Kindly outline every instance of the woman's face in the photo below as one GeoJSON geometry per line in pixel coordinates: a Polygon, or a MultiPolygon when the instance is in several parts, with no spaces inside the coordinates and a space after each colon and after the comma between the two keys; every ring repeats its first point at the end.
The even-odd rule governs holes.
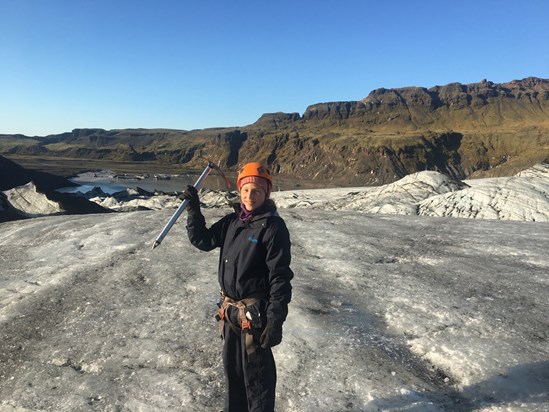
{"type": "Polygon", "coordinates": [[[263,204],[266,199],[266,194],[262,187],[256,183],[245,183],[241,188],[240,195],[242,203],[249,212],[251,212],[258,208],[263,204]]]}

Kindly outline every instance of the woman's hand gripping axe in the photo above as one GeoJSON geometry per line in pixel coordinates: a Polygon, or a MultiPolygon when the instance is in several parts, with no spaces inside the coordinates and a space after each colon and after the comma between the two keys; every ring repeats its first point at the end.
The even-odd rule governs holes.
{"type": "MultiPolygon", "coordinates": [[[[153,249],[160,245],[165,236],[166,236],[179,217],[185,209],[189,202],[189,200],[185,199],[175,212],[170,219],[159,235],[156,239],[153,245],[153,249]]],[[[208,160],[208,165],[193,186],[199,191],[205,180],[208,176],[212,169],[215,169],[221,176],[225,181],[229,190],[230,190],[230,183],[218,165],[208,160]]]]}

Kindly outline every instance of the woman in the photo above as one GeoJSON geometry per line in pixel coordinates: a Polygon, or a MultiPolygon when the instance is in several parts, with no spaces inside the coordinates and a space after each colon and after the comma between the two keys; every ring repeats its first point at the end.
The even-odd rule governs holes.
{"type": "Polygon", "coordinates": [[[222,295],[218,313],[221,333],[224,339],[223,360],[227,387],[224,412],[241,411],[274,411],[276,379],[276,368],[271,348],[282,341],[282,325],[286,318],[291,297],[291,280],[294,274],[290,268],[291,257],[289,233],[283,219],[278,215],[275,203],[269,198],[272,188],[272,176],[270,170],[260,163],[253,162],[245,165],[237,176],[237,184],[241,201],[235,212],[226,216],[208,228],[201,213],[198,192],[190,185],[181,197],[189,199],[187,229],[190,242],[200,250],[207,251],[220,248],[218,277],[222,295]]]}

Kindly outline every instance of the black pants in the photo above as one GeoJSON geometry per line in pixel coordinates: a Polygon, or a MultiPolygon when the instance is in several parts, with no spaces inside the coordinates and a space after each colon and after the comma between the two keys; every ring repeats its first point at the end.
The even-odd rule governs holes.
{"type": "MultiPolygon", "coordinates": [[[[254,362],[249,362],[247,356],[244,336],[232,330],[229,324],[225,321],[224,332],[223,360],[226,380],[226,392],[224,412],[273,412],[275,403],[276,373],[276,367],[271,349],[264,349],[258,344],[262,329],[253,329],[254,341],[257,345],[255,358],[254,362]]],[[[229,311],[229,316],[234,325],[238,325],[237,310],[232,307],[229,311]]]]}

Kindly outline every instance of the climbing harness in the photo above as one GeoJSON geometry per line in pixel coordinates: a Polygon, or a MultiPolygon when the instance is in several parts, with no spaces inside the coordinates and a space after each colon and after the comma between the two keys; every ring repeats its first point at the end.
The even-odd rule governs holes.
{"type": "Polygon", "coordinates": [[[226,321],[234,333],[244,335],[247,356],[249,362],[254,362],[256,358],[256,347],[253,341],[252,324],[252,316],[246,308],[258,302],[261,298],[261,296],[247,298],[237,301],[229,297],[225,296],[224,292],[221,292],[221,302],[217,305],[219,306],[216,317],[219,322],[219,333],[221,337],[223,337],[224,325],[226,321]],[[234,324],[229,318],[228,311],[230,307],[234,307],[238,309],[238,319],[240,326],[234,324]]]}

